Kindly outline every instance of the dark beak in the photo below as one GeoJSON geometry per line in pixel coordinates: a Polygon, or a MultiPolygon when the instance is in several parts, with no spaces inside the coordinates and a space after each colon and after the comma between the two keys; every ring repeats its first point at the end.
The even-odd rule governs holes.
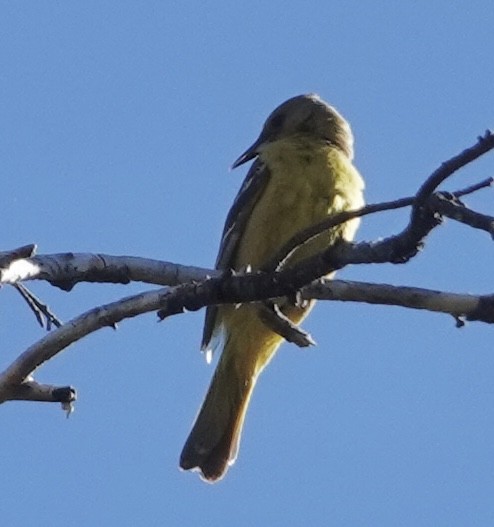
{"type": "Polygon", "coordinates": [[[255,158],[259,154],[258,150],[260,146],[264,143],[264,139],[261,135],[240,157],[236,159],[236,161],[232,164],[231,168],[234,169],[255,158]]]}

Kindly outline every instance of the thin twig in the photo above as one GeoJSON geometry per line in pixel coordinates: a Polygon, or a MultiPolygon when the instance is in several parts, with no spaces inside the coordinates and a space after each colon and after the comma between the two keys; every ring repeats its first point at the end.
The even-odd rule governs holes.
{"type": "Polygon", "coordinates": [[[263,303],[259,303],[257,313],[261,321],[272,330],[281,336],[287,341],[295,344],[300,347],[306,347],[315,345],[315,342],[311,335],[300,327],[295,324],[284,314],[276,303],[267,301],[263,303]]]}
{"type": "Polygon", "coordinates": [[[454,173],[468,164],[480,157],[494,148],[494,134],[488,129],[483,136],[479,136],[475,145],[466,149],[462,152],[446,161],[426,180],[417,193],[415,199],[415,208],[423,206],[429,197],[438,187],[438,186],[454,173]]]}
{"type": "MultiPolygon", "coordinates": [[[[411,196],[391,201],[366,205],[359,209],[351,211],[345,211],[334,215],[298,233],[287,242],[263,268],[266,271],[279,270],[286,262],[297,248],[307,243],[322,233],[342,223],[354,218],[361,217],[379,212],[394,210],[414,205],[415,196],[411,196]]],[[[460,197],[491,186],[494,178],[488,178],[474,185],[469,186],[464,189],[453,192],[452,195],[456,197],[460,197]]]]}
{"type": "Polygon", "coordinates": [[[15,283],[14,287],[25,301],[35,316],[38,322],[42,328],[46,328],[46,330],[50,332],[52,324],[56,327],[60,327],[62,324],[61,320],[52,312],[48,305],[44,303],[37,297],[26,287],[21,283],[15,283]]]}
{"type": "Polygon", "coordinates": [[[451,193],[456,197],[459,198],[486,188],[492,187],[494,183],[494,177],[489,177],[482,181],[465,188],[465,189],[451,193]]]}

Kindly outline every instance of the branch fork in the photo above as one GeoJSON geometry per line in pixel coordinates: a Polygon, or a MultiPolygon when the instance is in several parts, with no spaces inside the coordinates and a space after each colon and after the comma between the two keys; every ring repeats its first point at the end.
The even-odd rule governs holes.
{"type": "Polygon", "coordinates": [[[259,302],[259,315],[265,324],[288,340],[302,347],[314,344],[312,337],[285,317],[276,304],[283,297],[296,298],[300,301],[319,299],[387,304],[447,313],[454,317],[460,327],[468,319],[494,324],[494,294],[476,296],[378,284],[366,284],[321,278],[350,264],[383,263],[405,263],[418,254],[424,246],[427,235],[446,217],[487,233],[494,239],[494,217],[471,210],[459,198],[492,185],[492,178],[453,193],[437,192],[438,187],[455,172],[494,148],[494,135],[487,131],[474,145],[441,165],[422,185],[415,196],[384,203],[368,205],[358,210],[342,212],[298,234],[287,243],[260,272],[224,273],[215,270],[183,266],[173,263],[134,257],[67,253],[60,255],[35,256],[36,246],[32,244],[0,253],[0,285],[13,285],[20,293],[41,324],[48,329],[56,328],[26,350],[0,374],[0,403],[12,400],[59,402],[69,414],[76,399],[75,389],[69,386],[53,386],[36,382],[31,375],[38,367],[84,336],[103,327],[114,326],[122,320],[156,310],[160,319],[215,304],[259,302]],[[78,282],[119,283],[125,284],[134,281],[166,286],[161,289],[144,292],[91,310],[62,325],[48,307],[28,290],[23,283],[35,280],[43,280],[69,292],[78,282]],[[295,249],[332,227],[353,218],[388,210],[411,206],[410,222],[402,232],[377,242],[343,243],[288,268],[284,264],[295,249]]]}

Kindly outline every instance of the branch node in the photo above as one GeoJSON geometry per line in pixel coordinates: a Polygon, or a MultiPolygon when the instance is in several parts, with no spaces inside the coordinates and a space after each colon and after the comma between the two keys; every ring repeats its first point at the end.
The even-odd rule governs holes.
{"type": "Polygon", "coordinates": [[[474,321],[481,321],[489,323],[494,323],[494,295],[484,295],[479,298],[478,304],[476,309],[472,311],[468,314],[467,320],[474,321]]]}
{"type": "Polygon", "coordinates": [[[462,316],[454,316],[456,329],[457,328],[460,328],[458,329],[465,327],[466,323],[465,318],[462,316]]]}

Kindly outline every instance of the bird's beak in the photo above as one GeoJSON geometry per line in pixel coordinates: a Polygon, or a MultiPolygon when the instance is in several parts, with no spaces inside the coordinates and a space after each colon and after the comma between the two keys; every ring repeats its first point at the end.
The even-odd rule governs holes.
{"type": "Polygon", "coordinates": [[[263,136],[262,138],[262,134],[241,156],[237,158],[233,164],[232,163],[231,169],[234,169],[251,160],[255,158],[259,153],[259,149],[263,144],[265,142],[263,136]]]}

